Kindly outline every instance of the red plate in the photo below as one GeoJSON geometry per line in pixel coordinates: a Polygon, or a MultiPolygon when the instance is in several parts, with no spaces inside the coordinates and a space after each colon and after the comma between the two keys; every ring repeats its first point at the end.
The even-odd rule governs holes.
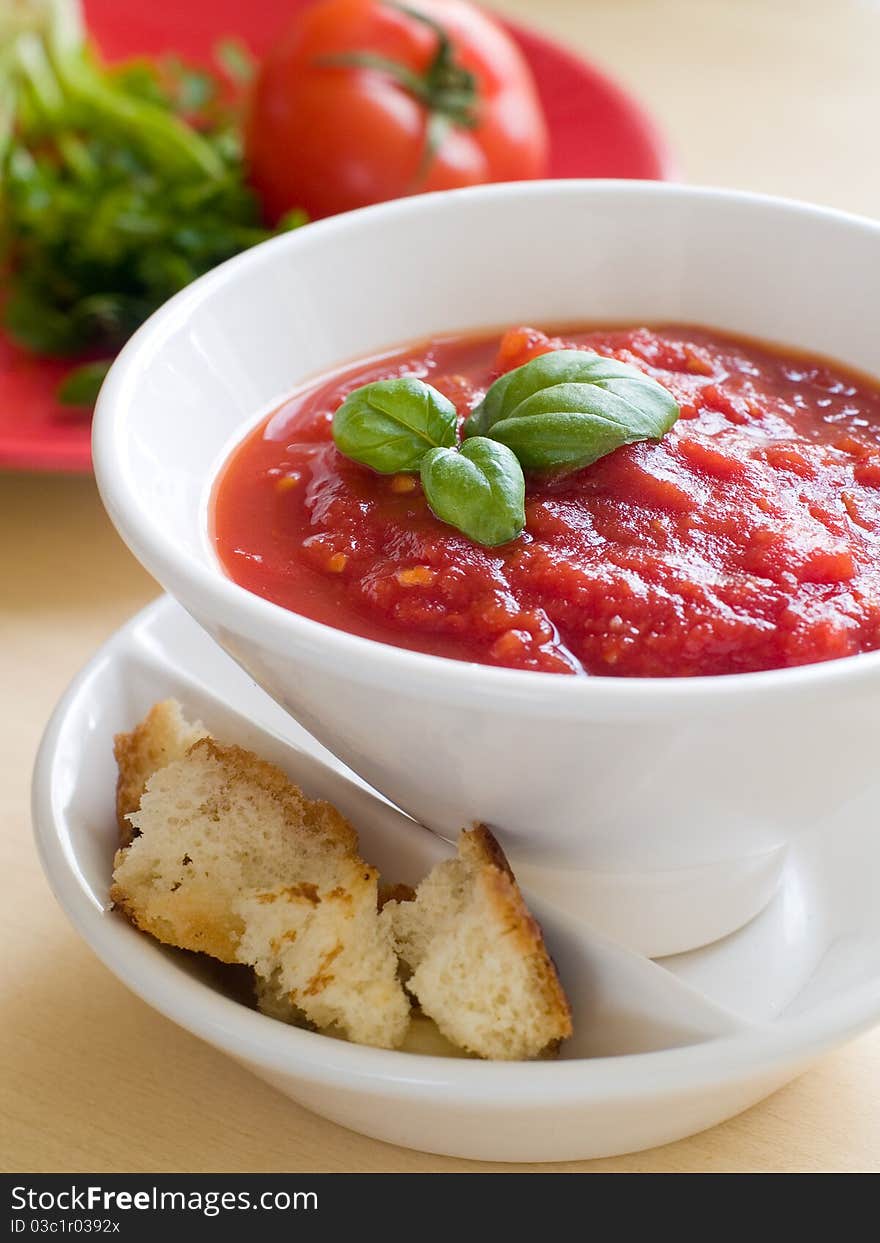
{"type": "MultiPolygon", "coordinates": [[[[654,124],[616,84],[600,72],[532,31],[510,27],[533,69],[552,136],[551,177],[609,177],[663,179],[672,176],[670,155],[654,124]]],[[[175,5],[151,5],[139,0],[84,0],[89,26],[106,55],[114,60],[136,53],[176,52],[193,61],[206,60],[215,41],[227,33],[240,34],[258,53],[266,47],[282,21],[308,0],[189,0],[175,5]]],[[[66,410],[54,401],[55,387],[69,364],[28,355],[0,336],[0,464],[1,468],[78,472],[90,470],[90,423],[82,413],[66,410]]]]}

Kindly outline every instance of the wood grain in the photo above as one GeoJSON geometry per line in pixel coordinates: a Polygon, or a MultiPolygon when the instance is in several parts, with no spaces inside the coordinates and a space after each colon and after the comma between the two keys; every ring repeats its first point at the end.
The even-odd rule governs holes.
{"type": "MultiPolygon", "coordinates": [[[[0,1168],[6,1171],[305,1171],[438,1171],[504,1169],[578,1171],[863,1171],[880,1169],[880,1031],[867,1035],[761,1105],[709,1133],[651,1152],[605,1161],[543,1167],[493,1166],[417,1154],[368,1140],[308,1114],[144,1006],[98,963],[67,924],[42,878],[30,838],[28,777],[42,726],[67,681],[98,645],[157,590],[115,537],[90,480],[6,476],[0,476],[0,941],[6,949],[0,964],[0,1168]]],[[[880,165],[871,152],[880,105],[875,49],[880,45],[880,4],[864,1],[774,0],[507,0],[496,7],[557,35],[615,73],[654,111],[673,141],[687,179],[802,197],[880,215],[880,165]]]]}

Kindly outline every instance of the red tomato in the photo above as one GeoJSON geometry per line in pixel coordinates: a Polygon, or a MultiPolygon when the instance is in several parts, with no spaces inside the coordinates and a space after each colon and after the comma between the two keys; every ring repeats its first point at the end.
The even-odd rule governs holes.
{"type": "Polygon", "coordinates": [[[246,137],[251,176],[271,218],[298,206],[314,218],[413,193],[540,176],[546,171],[547,133],[529,67],[508,35],[489,17],[463,0],[416,0],[416,9],[378,0],[323,0],[298,15],[267,55],[258,77],[246,137]]]}

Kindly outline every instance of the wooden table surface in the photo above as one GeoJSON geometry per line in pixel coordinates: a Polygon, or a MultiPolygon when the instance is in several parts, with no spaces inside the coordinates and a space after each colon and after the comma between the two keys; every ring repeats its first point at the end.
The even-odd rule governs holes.
{"type": "MultiPolygon", "coordinates": [[[[855,1171],[880,1169],[880,1029],[838,1052],[766,1102],[711,1132],[650,1152],[612,1160],[541,1167],[493,1166],[408,1152],[357,1135],[307,1113],[149,1009],[99,965],[57,908],[42,877],[30,838],[28,791],[31,764],[44,722],[70,677],[104,639],[158,590],[115,537],[90,479],[0,475],[0,942],[3,946],[0,1038],[0,1168],[10,1171],[166,1172],[554,1170],[565,1171],[855,1171]]],[[[497,0],[495,7],[556,35],[614,73],[640,97],[667,130],[687,179],[807,198],[880,216],[880,161],[878,157],[880,2],[873,0],[497,0]]]]}

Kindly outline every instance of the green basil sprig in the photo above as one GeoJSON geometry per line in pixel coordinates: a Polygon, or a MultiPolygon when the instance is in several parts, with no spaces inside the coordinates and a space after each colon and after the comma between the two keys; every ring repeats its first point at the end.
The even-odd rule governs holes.
{"type": "Polygon", "coordinates": [[[337,448],[348,457],[382,473],[420,473],[425,496],[434,514],[480,544],[494,547],[516,538],[525,526],[523,470],[572,470],[587,466],[623,445],[662,438],[679,417],[679,407],[667,389],[635,368],[589,351],[561,350],[540,356],[495,380],[463,426],[464,441],[458,445],[456,409],[437,389],[410,375],[368,384],[350,393],[334,415],[333,435],[337,448]]]}
{"type": "Polygon", "coordinates": [[[352,391],[335,413],[332,431],[337,448],[346,456],[367,466],[380,473],[418,472],[424,454],[434,447],[454,447],[457,439],[457,416],[455,406],[436,389],[410,374],[400,377],[371,383],[352,391]]]}
{"type": "Polygon", "coordinates": [[[421,480],[427,501],[433,513],[442,521],[456,527],[477,543],[492,547],[506,543],[520,535],[525,525],[525,482],[522,469],[514,453],[502,443],[484,437],[474,437],[463,443],[460,449],[436,448],[426,452],[421,464],[421,480]]]}
{"type": "Polygon", "coordinates": [[[662,437],[679,418],[679,407],[667,389],[634,367],[589,351],[561,350],[542,355],[495,380],[464,426],[464,436],[489,436],[512,449],[524,468],[541,470],[583,468],[623,445],[662,437]]]}
{"type": "Polygon", "coordinates": [[[437,518],[454,526],[476,542],[492,547],[519,536],[524,526],[524,476],[514,452],[497,442],[478,437],[457,448],[457,417],[454,405],[435,388],[410,375],[365,385],[350,394],[333,416],[333,437],[338,449],[347,456],[381,473],[420,473],[427,501],[437,518]]]}

